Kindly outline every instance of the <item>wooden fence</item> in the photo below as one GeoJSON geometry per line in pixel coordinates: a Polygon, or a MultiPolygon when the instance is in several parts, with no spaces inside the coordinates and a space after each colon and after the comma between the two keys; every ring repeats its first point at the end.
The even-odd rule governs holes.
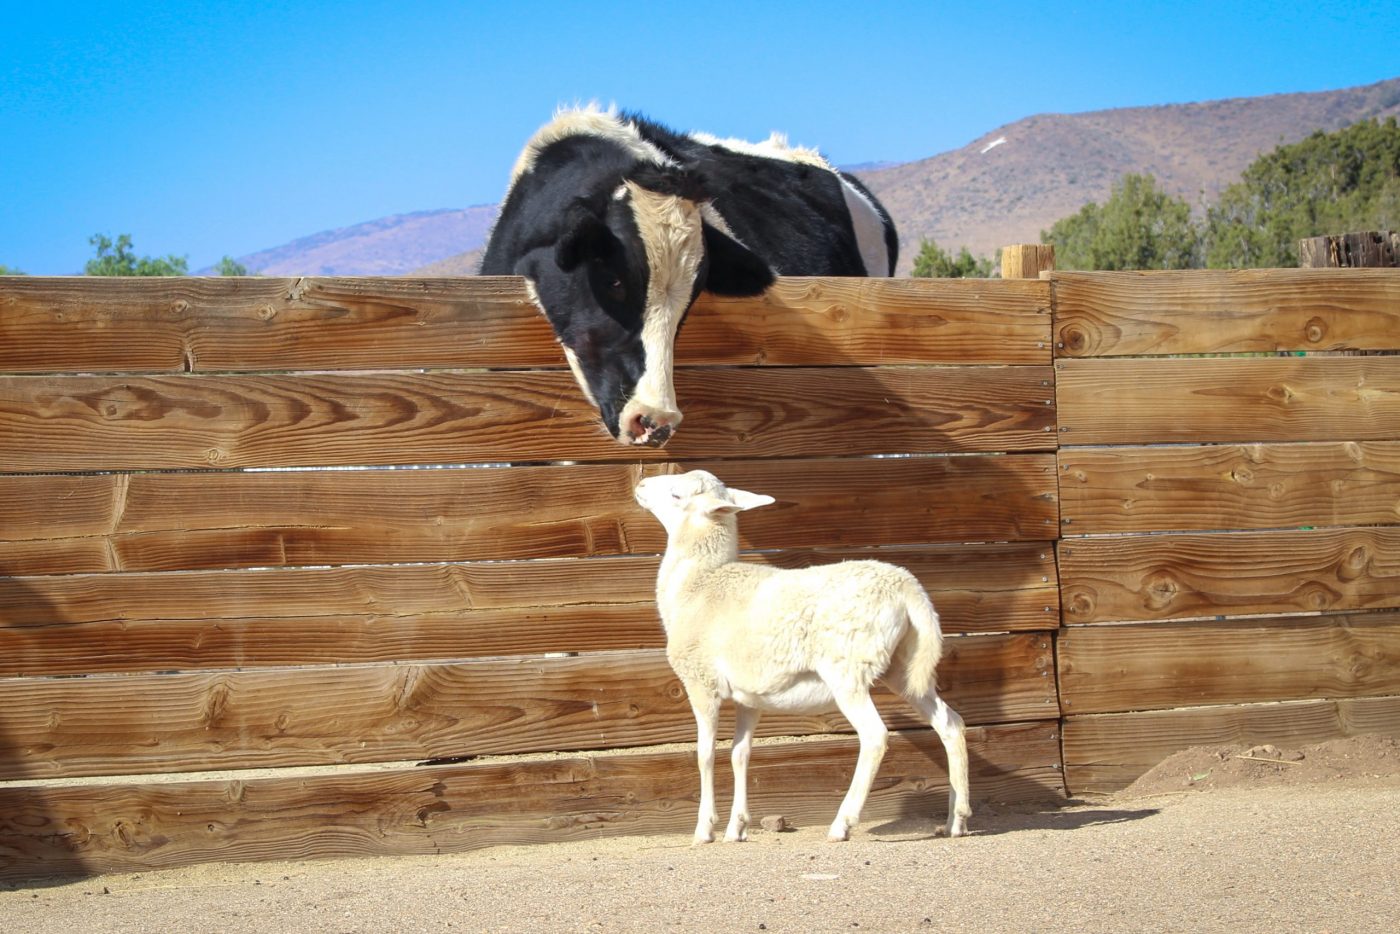
{"type": "MultiPolygon", "coordinates": [[[[494,844],[690,828],[697,785],[689,708],[665,661],[651,597],[662,530],[632,503],[631,486],[649,472],[701,466],[779,501],[742,522],[750,559],[793,566],[869,554],[910,566],[931,590],[952,638],[939,683],[969,722],[975,799],[1027,799],[1120,786],[1172,750],[1199,741],[1399,729],[1400,579],[1400,356],[1170,358],[1171,354],[1400,348],[1400,274],[1353,271],[1059,275],[1031,281],[783,280],[763,300],[710,300],[692,312],[679,340],[677,386],[688,421],[667,449],[635,452],[606,438],[516,279],[0,279],[0,875],[140,869],[209,860],[451,851],[494,844]]],[[[854,766],[856,742],[837,714],[765,717],[751,777],[755,811],[827,822],[854,766]]],[[[941,747],[893,699],[881,698],[896,734],[871,798],[868,820],[942,811],[946,788],[941,747]]]]}
{"type": "Polygon", "coordinates": [[[1063,612],[1057,657],[1067,783],[1074,792],[1120,788],[1175,750],[1198,743],[1315,741],[1356,732],[1400,733],[1400,430],[1400,356],[1349,353],[1400,350],[1400,269],[1054,275],[1056,362],[1062,538],[1058,550],[1063,612]]]}

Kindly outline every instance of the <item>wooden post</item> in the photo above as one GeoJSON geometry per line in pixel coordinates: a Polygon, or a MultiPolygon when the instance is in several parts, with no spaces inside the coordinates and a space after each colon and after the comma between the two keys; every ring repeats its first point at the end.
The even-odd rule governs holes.
{"type": "Polygon", "coordinates": [[[1040,277],[1042,273],[1054,270],[1054,244],[1015,244],[1003,248],[1001,258],[1001,279],[1031,279],[1040,277]]]}
{"type": "Polygon", "coordinates": [[[1308,238],[1298,240],[1299,266],[1305,268],[1336,268],[1397,267],[1397,258],[1400,254],[1400,233],[1389,231],[1370,231],[1308,238]]]}

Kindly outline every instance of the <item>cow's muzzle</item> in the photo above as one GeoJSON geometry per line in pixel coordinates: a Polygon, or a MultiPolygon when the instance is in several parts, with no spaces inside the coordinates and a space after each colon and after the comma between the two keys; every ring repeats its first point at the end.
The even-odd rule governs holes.
{"type": "Polygon", "coordinates": [[[682,416],[678,411],[637,407],[629,407],[620,422],[625,442],[638,446],[661,447],[668,441],[680,423],[682,416]]]}

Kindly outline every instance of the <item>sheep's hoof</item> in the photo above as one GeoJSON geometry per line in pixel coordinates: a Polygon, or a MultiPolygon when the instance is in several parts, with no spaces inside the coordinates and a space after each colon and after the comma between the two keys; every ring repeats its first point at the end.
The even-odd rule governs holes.
{"type": "Polygon", "coordinates": [[[842,823],[831,827],[827,836],[828,842],[845,842],[849,840],[850,832],[850,828],[842,823]]]}
{"type": "Polygon", "coordinates": [[[961,819],[957,819],[950,823],[947,829],[947,835],[951,838],[964,836],[968,834],[965,820],[961,819]]]}
{"type": "Polygon", "coordinates": [[[712,843],[714,839],[713,833],[702,833],[697,831],[693,838],[692,845],[702,845],[712,843]]]}
{"type": "Polygon", "coordinates": [[[748,837],[746,832],[741,832],[737,833],[727,833],[724,838],[725,842],[732,843],[747,842],[748,837]]]}

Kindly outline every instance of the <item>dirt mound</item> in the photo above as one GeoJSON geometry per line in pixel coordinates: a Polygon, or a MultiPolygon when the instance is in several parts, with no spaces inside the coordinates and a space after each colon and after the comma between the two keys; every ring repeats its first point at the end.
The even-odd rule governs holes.
{"type": "Polygon", "coordinates": [[[1120,793],[1123,797],[1138,797],[1190,790],[1206,791],[1244,786],[1295,786],[1342,779],[1363,785],[1380,782],[1388,784],[1400,778],[1400,740],[1388,736],[1370,734],[1331,740],[1311,745],[1291,747],[1268,744],[1254,745],[1196,746],[1178,752],[1164,760],[1120,793]]]}

